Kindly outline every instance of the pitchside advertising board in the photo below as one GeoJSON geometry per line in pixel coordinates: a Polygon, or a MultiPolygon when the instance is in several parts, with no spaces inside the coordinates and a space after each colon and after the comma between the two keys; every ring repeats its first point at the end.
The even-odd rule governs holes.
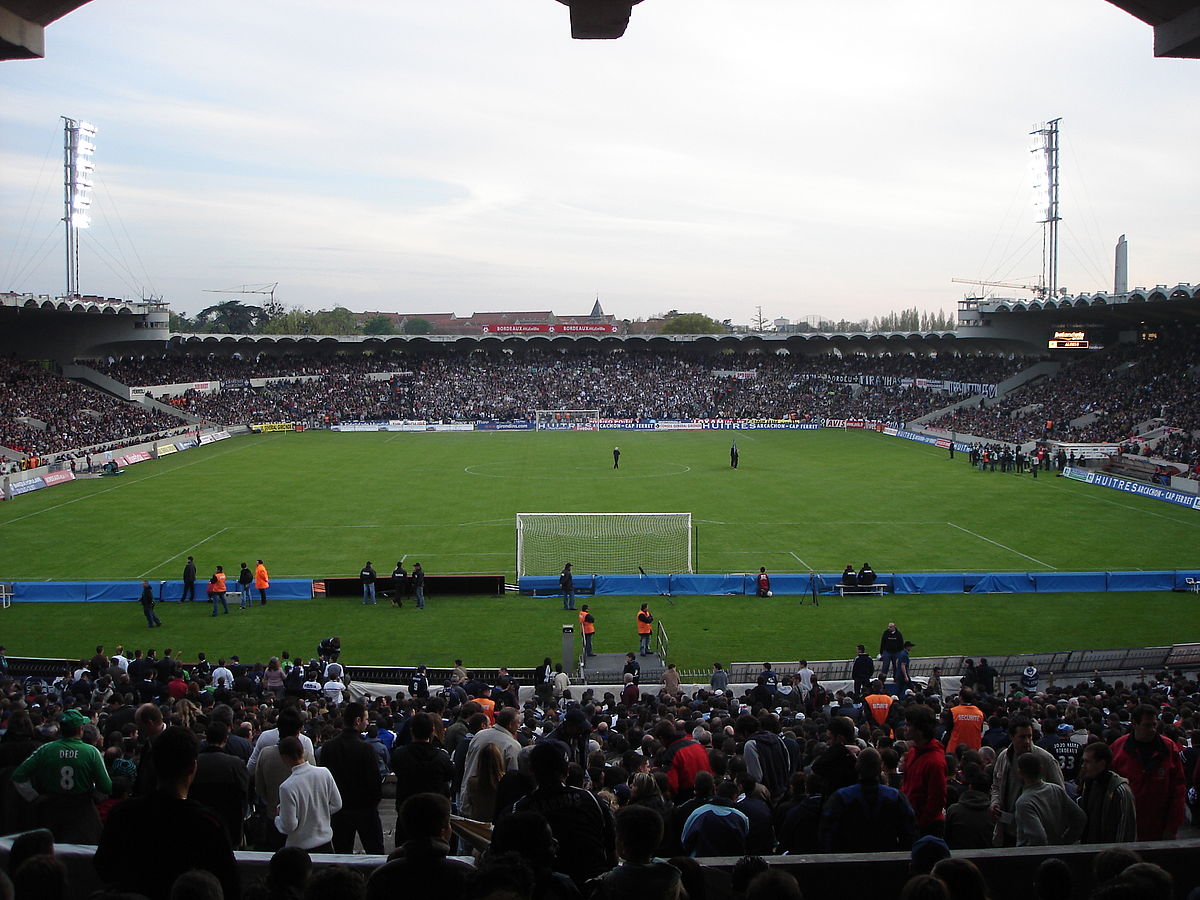
{"type": "Polygon", "coordinates": [[[1066,477],[1098,486],[1148,497],[1158,500],[1195,509],[1200,509],[1200,496],[1166,487],[1115,477],[1104,473],[1069,467],[1062,472],[1066,477]]]}

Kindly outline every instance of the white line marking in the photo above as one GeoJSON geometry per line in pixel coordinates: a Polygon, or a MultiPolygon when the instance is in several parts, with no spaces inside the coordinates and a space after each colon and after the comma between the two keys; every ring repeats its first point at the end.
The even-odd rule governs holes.
{"type": "Polygon", "coordinates": [[[810,572],[815,571],[806,562],[793,551],[789,551],[790,555],[798,561],[810,572]]]}
{"type": "Polygon", "coordinates": [[[1048,486],[1054,490],[1065,491],[1081,498],[1090,499],[1164,519],[1173,523],[1182,524],[1197,527],[1200,522],[1166,515],[1146,509],[1119,502],[1093,493],[1073,491],[1066,487],[1052,483],[1048,486]]]}
{"type": "Polygon", "coordinates": [[[165,560],[158,565],[136,576],[139,579],[145,578],[148,574],[178,558],[201,546],[230,528],[226,527],[217,531],[181,552],[165,560]]]}
{"type": "Polygon", "coordinates": [[[999,547],[1005,550],[1030,560],[1048,569],[1057,571],[1057,567],[1053,566],[1038,559],[1023,553],[968,529],[957,525],[952,522],[944,523],[956,529],[999,547]]]}
{"type": "Polygon", "coordinates": [[[54,510],[85,500],[91,499],[126,486],[139,483],[201,463],[206,462],[217,457],[252,447],[264,446],[264,442],[260,441],[234,448],[183,464],[172,467],[142,478],[124,481],[109,488],[52,506],[41,509],[16,518],[10,519],[0,524],[12,524],[37,515],[54,510]]]}
{"type": "Polygon", "coordinates": [[[810,522],[722,522],[713,518],[697,518],[696,524],[724,524],[741,528],[751,528],[757,526],[768,526],[774,528],[782,526],[860,526],[860,524],[886,524],[886,526],[936,526],[940,529],[947,522],[831,522],[823,518],[816,518],[810,522]]]}

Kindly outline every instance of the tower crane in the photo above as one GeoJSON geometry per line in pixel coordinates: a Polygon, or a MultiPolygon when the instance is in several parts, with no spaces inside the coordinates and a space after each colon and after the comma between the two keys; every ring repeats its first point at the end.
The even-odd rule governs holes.
{"type": "Polygon", "coordinates": [[[976,279],[970,279],[952,278],[951,283],[979,285],[981,287],[999,287],[1020,290],[1026,290],[1034,292],[1039,297],[1044,297],[1046,293],[1045,287],[1040,285],[1026,285],[976,279]]]}

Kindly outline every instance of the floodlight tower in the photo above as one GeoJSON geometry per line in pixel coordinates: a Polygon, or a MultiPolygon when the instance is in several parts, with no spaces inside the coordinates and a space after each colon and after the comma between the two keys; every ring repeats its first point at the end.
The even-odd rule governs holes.
{"type": "Polygon", "coordinates": [[[66,247],[67,297],[79,296],[79,273],[78,230],[90,226],[90,210],[93,181],[96,126],[66,117],[61,117],[64,122],[64,200],[65,210],[63,219],[66,235],[66,247]]]}
{"type": "Polygon", "coordinates": [[[1031,166],[1033,178],[1034,204],[1039,223],[1043,225],[1043,243],[1042,284],[1050,298],[1057,294],[1059,199],[1060,184],[1059,177],[1059,123],[1062,118],[1055,118],[1031,132],[1031,166]]]}

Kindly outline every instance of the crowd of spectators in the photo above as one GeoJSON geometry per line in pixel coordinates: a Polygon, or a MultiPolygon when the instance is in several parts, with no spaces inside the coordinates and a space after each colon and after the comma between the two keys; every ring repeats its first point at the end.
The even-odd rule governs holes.
{"type": "Polygon", "coordinates": [[[1186,329],[1151,342],[1122,345],[1095,352],[1062,369],[1057,375],[1036,381],[997,400],[986,400],[976,408],[959,409],[930,423],[947,430],[993,438],[1012,443],[1049,439],[1070,442],[1114,442],[1136,441],[1138,426],[1151,421],[1177,430],[1142,447],[1150,454],[1195,465],[1197,461],[1197,435],[1200,431],[1200,346],[1186,329]]]}
{"type": "Polygon", "coordinates": [[[38,363],[0,357],[0,445],[21,454],[27,459],[38,459],[111,443],[120,439],[155,439],[184,424],[180,418],[124,400],[66,378],[38,363]],[[44,424],[44,428],[21,420],[26,417],[44,424]]]}
{"type": "MultiPolygon", "coordinates": [[[[527,351],[517,354],[497,350],[468,353],[341,355],[319,361],[285,357],[268,363],[264,358],[246,362],[187,357],[172,358],[176,371],[164,360],[150,361],[157,375],[178,382],[224,378],[240,382],[263,373],[322,376],[319,381],[276,382],[261,388],[225,387],[219,395],[194,390],[170,402],[191,414],[226,424],[281,419],[332,422],[396,419],[451,421],[531,419],[537,409],[599,409],[603,417],[647,419],[729,418],[820,419],[825,417],[901,421],[933,411],[948,402],[948,394],[915,386],[849,383],[843,379],[882,379],[919,378],[992,384],[1021,368],[1021,362],[993,357],[835,356],[806,357],[759,354],[731,354],[701,359],[656,353],[527,351]],[[365,377],[371,373],[394,373],[384,382],[365,377]],[[717,377],[715,371],[743,373],[717,377]]],[[[138,373],[128,360],[109,368],[128,377],[138,373]]]]}
{"type": "MultiPolygon", "coordinates": [[[[651,685],[635,674],[622,693],[577,688],[557,676],[530,696],[505,669],[477,678],[458,662],[439,690],[418,667],[405,689],[351,701],[341,663],[322,646],[323,659],[244,664],[236,657],[182,663],[171,651],[96,652],[58,680],[0,678],[0,762],[21,797],[39,796],[35,804],[5,800],[3,831],[41,824],[58,840],[100,844],[95,867],[109,888],[165,898],[174,879],[194,867],[209,870],[229,897],[239,891],[230,848],[283,849],[275,877],[304,881],[309,853],[348,852],[357,838],[366,853],[385,853],[379,806],[393,801],[398,812],[391,861],[345,896],[392,897],[398,885],[436,883],[441,897],[487,897],[496,878],[517,897],[685,896],[783,896],[799,893],[750,893],[745,879],[773,871],[764,863],[743,860],[730,878],[703,867],[703,857],[912,850],[914,872],[942,872],[947,884],[924,897],[986,899],[987,885],[959,850],[1174,839],[1184,823],[1188,792],[1200,773],[1200,688],[1180,671],[1110,683],[1098,675],[1079,683],[1042,684],[1035,670],[1006,686],[986,660],[968,661],[958,690],[942,690],[942,673],[919,685],[887,640],[902,638],[892,624],[881,639],[881,657],[897,663],[892,686],[860,647],[852,690],[827,690],[817,667],[784,674],[765,664],[755,684],[737,689],[719,665],[706,686],[685,692],[675,676],[651,685]],[[450,861],[450,806],[491,828],[491,845],[474,870],[450,861]],[[46,777],[37,748],[70,742],[75,758],[103,760],[87,784],[104,798],[77,793],[55,769],[46,777]],[[947,869],[969,873],[975,893],[959,894],[947,869]],[[166,822],[196,824],[182,841],[166,822]],[[384,780],[394,782],[395,801],[381,799],[384,780]],[[169,809],[178,820],[146,816],[169,809]]],[[[1140,897],[1147,878],[1161,897],[1171,896],[1170,876],[1128,852],[1106,851],[1098,857],[1096,881],[1070,886],[1059,896],[1140,897]],[[1124,893],[1103,885],[1115,877],[1129,882],[1124,893]]],[[[242,888],[247,896],[274,896],[269,884],[242,888]]]]}
{"type": "MultiPolygon", "coordinates": [[[[226,383],[219,393],[194,390],[166,400],[182,412],[210,423],[233,425],[272,421],[300,421],[315,425],[356,421],[419,420],[452,422],[532,420],[536,409],[598,409],[604,418],[632,419],[751,418],[807,421],[857,419],[904,423],[936,411],[961,396],[898,380],[921,379],[993,386],[1029,365],[1033,360],[993,356],[837,355],[807,356],[753,352],[700,357],[649,350],[476,349],[438,348],[420,352],[388,349],[320,356],[293,355],[236,357],[178,354],[88,362],[128,386],[205,381],[226,383]],[[249,387],[249,378],[286,378],[261,387],[249,387]]],[[[1129,442],[1132,449],[1183,463],[1194,471],[1200,463],[1200,391],[1195,390],[1200,351],[1188,333],[1180,332],[1153,342],[1117,346],[1080,359],[1057,374],[975,407],[957,410],[929,424],[943,429],[1013,443],[1047,439],[1086,442],[1129,442]],[[1137,439],[1136,427],[1149,420],[1169,427],[1148,441],[1137,439]]],[[[64,378],[39,364],[0,361],[0,444],[34,459],[104,443],[129,442],[185,423],[159,411],[124,401],[64,378]],[[16,420],[24,415],[47,423],[45,429],[16,420]]]]}

